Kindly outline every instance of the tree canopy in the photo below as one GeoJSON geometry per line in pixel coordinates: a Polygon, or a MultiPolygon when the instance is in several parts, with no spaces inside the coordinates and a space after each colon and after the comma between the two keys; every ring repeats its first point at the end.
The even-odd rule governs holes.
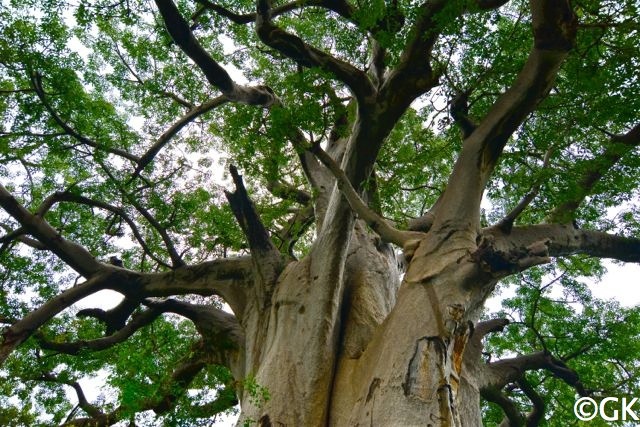
{"type": "MultiPolygon", "coordinates": [[[[397,267],[397,277],[423,282],[435,274],[418,261],[427,251],[421,241],[441,230],[464,233],[475,247],[456,254],[458,264],[470,263],[492,277],[468,309],[472,325],[468,347],[479,346],[477,357],[495,373],[481,389],[483,421],[490,425],[577,425],[572,406],[576,396],[632,396],[640,390],[640,310],[594,298],[584,280],[603,276],[602,258],[640,263],[640,81],[640,3],[635,0],[449,0],[313,0],[284,2],[232,0],[99,0],[61,1],[3,0],[0,6],[0,326],[0,425],[107,425],[130,422],[145,425],[209,425],[216,414],[234,410],[239,399],[257,407],[266,406],[275,390],[247,369],[234,372],[234,363],[262,341],[247,338],[257,325],[247,313],[285,303],[279,286],[294,267],[308,261],[322,284],[350,282],[348,242],[363,235],[400,265],[366,270],[381,277],[397,267]],[[77,302],[102,290],[117,291],[124,299],[114,307],[80,307],[77,302]],[[481,311],[486,297],[507,291],[499,312],[481,311]],[[86,399],[82,385],[101,384],[99,399],[86,399]]],[[[374,337],[394,305],[397,286],[389,286],[382,314],[369,325],[374,337]]],[[[334,308],[369,303],[338,291],[334,308]]],[[[335,348],[356,360],[367,349],[342,343],[335,348]]]]}

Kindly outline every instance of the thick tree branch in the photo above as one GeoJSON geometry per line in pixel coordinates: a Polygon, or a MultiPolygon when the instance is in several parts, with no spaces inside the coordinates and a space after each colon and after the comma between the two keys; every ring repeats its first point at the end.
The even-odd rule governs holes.
{"type": "Polygon", "coordinates": [[[419,231],[425,233],[429,231],[433,224],[435,219],[435,211],[438,204],[439,198],[433,206],[426,212],[421,216],[417,218],[411,219],[408,222],[408,229],[412,231],[419,231]]]}
{"type": "MultiPolygon", "coordinates": [[[[151,322],[162,312],[172,312],[186,317],[193,321],[197,329],[203,336],[203,340],[195,344],[191,353],[182,360],[167,379],[163,381],[155,395],[134,406],[139,410],[152,410],[157,414],[164,414],[173,408],[195,377],[209,364],[218,364],[228,366],[238,374],[241,359],[237,356],[244,344],[244,335],[235,317],[211,306],[195,305],[174,300],[146,301],[150,309],[134,318],[126,327],[111,337],[90,341],[71,343],[53,343],[39,338],[41,346],[70,354],[75,354],[84,349],[101,350],[125,339],[137,330],[151,322]]],[[[92,417],[71,420],[64,425],[109,425],[118,421],[129,411],[123,405],[107,415],[95,407],[89,405],[83,394],[78,393],[80,405],[92,417]]],[[[217,408],[219,412],[237,403],[233,391],[228,388],[221,392],[217,399],[203,407],[197,409],[212,414],[217,408]]],[[[41,380],[64,383],[78,389],[72,382],[59,382],[54,378],[41,378],[41,380]]]]}
{"type": "Polygon", "coordinates": [[[437,17],[447,3],[445,0],[426,0],[419,9],[417,18],[409,33],[409,39],[401,55],[398,65],[391,71],[380,89],[380,96],[384,103],[389,103],[395,110],[403,111],[410,105],[413,100],[438,84],[438,76],[434,74],[431,65],[431,55],[433,47],[439,34],[437,21],[437,17]]]}
{"type": "Polygon", "coordinates": [[[139,279],[139,294],[146,296],[166,296],[190,294],[208,295],[219,295],[228,303],[233,311],[240,317],[243,313],[253,281],[253,262],[251,257],[239,257],[237,258],[228,258],[205,262],[197,265],[182,267],[171,271],[159,273],[152,273],[141,275],[139,279]]]}
{"type": "Polygon", "coordinates": [[[202,337],[203,349],[207,363],[213,363],[229,367],[236,375],[244,368],[238,355],[244,348],[245,342],[244,333],[236,316],[225,312],[210,305],[198,305],[169,299],[161,302],[145,301],[145,305],[153,308],[157,307],[164,311],[181,315],[191,320],[202,337]]]}
{"type": "Polygon", "coordinates": [[[530,400],[533,406],[525,421],[525,427],[537,427],[544,420],[545,406],[545,402],[526,378],[522,377],[517,383],[520,388],[530,400]]]}
{"type": "Polygon", "coordinates": [[[149,409],[152,409],[156,414],[160,415],[169,411],[174,407],[180,397],[185,393],[188,386],[193,380],[207,365],[199,354],[188,358],[184,361],[173,371],[169,380],[162,386],[157,394],[148,405],[149,409]]]}
{"type": "Polygon", "coordinates": [[[425,234],[418,232],[404,231],[396,229],[386,220],[370,209],[358,194],[341,168],[317,143],[310,149],[327,168],[329,169],[336,179],[338,187],[355,213],[375,232],[385,241],[393,243],[403,248],[410,241],[422,238],[425,234]]]}
{"type": "Polygon", "coordinates": [[[109,287],[112,275],[107,272],[96,275],[82,283],[64,291],[58,295],[50,299],[37,309],[29,313],[22,319],[13,324],[2,332],[2,341],[0,344],[0,365],[2,365],[12,351],[27,339],[40,327],[56,315],[83,298],[92,294],[98,291],[109,287]]]}
{"type": "Polygon", "coordinates": [[[220,90],[228,100],[253,105],[268,107],[275,103],[277,99],[271,90],[265,87],[252,87],[237,85],[231,78],[227,71],[214,60],[199,43],[193,34],[188,24],[181,14],[172,0],[156,0],[156,4],[165,23],[167,29],[171,37],[185,54],[190,57],[203,72],[209,82],[220,90]]]}
{"type": "Polygon", "coordinates": [[[213,416],[237,405],[238,401],[234,387],[228,385],[223,388],[218,390],[216,398],[212,401],[201,405],[195,405],[191,406],[191,410],[194,416],[202,418],[209,418],[213,416]]]}
{"type": "Polygon", "coordinates": [[[511,400],[497,388],[488,388],[481,390],[481,395],[486,401],[492,402],[500,406],[504,413],[507,420],[502,422],[499,427],[507,426],[510,427],[520,427],[524,426],[524,418],[521,413],[516,404],[511,400]]]}
{"type": "Polygon", "coordinates": [[[76,355],[84,350],[99,351],[107,349],[117,344],[125,341],[136,332],[151,323],[164,312],[159,307],[155,307],[134,315],[129,323],[109,336],[92,340],[85,340],[70,342],[62,342],[47,340],[42,333],[36,332],[35,337],[42,349],[49,350],[72,355],[76,355]]]}
{"type": "MultiPolygon", "coordinates": [[[[131,415],[131,411],[140,412],[151,410],[160,415],[166,413],[175,407],[178,401],[186,392],[189,386],[194,379],[209,363],[210,356],[206,355],[201,342],[193,346],[193,352],[183,358],[167,378],[161,384],[155,395],[146,399],[127,405],[120,406],[108,414],[103,413],[96,408],[88,413],[91,417],[83,418],[76,418],[68,421],[62,426],[75,426],[79,427],[98,426],[106,426],[114,424],[131,415]]],[[[222,407],[221,411],[229,407],[222,407]]]]}
{"type": "MultiPolygon", "coordinates": [[[[298,154],[301,166],[306,178],[313,189],[321,192],[326,190],[329,184],[327,180],[326,171],[321,165],[313,154],[304,149],[298,154]]],[[[294,146],[300,146],[295,143],[294,142],[294,146]]],[[[306,145],[306,143],[302,145],[306,145]]]]}
{"type": "Polygon", "coordinates": [[[450,107],[450,114],[454,121],[461,128],[463,139],[465,139],[473,133],[477,127],[477,124],[473,122],[469,116],[469,111],[468,98],[469,94],[465,92],[460,92],[451,100],[450,107]]]}
{"type": "Polygon", "coordinates": [[[607,144],[603,153],[596,157],[585,162],[580,168],[581,172],[578,176],[570,192],[566,192],[568,195],[568,199],[554,209],[547,217],[547,222],[558,223],[570,223],[575,217],[575,212],[588,195],[590,195],[596,185],[623,157],[631,152],[640,145],[640,124],[636,124],[630,131],[623,135],[614,135],[607,144]]]}
{"type": "Polygon", "coordinates": [[[31,75],[32,84],[40,100],[55,122],[64,130],[66,134],[72,137],[83,144],[127,159],[135,163],[139,161],[138,157],[124,150],[107,146],[92,140],[78,133],[60,117],[46,99],[44,90],[42,86],[42,75],[35,73],[31,75]]]}
{"type": "Polygon", "coordinates": [[[472,228],[479,224],[480,204],[485,186],[509,138],[527,116],[548,93],[560,67],[573,45],[576,29],[576,19],[568,0],[531,0],[531,8],[534,37],[534,45],[525,64],[517,76],[512,86],[499,97],[484,118],[473,132],[465,141],[461,152],[455,164],[446,189],[443,195],[433,226],[437,228],[454,224],[459,227],[472,228]]]}
{"type": "Polygon", "coordinates": [[[474,0],[474,2],[473,2],[479,9],[483,10],[487,10],[496,9],[504,5],[510,1],[508,0],[474,0]]]}
{"type": "Polygon", "coordinates": [[[18,241],[26,245],[38,250],[45,250],[48,248],[46,246],[37,240],[31,238],[25,235],[26,232],[22,226],[14,230],[7,226],[0,224],[0,228],[1,227],[8,231],[5,235],[0,237],[0,253],[7,249],[10,244],[14,241],[18,241]]]}
{"type": "Polygon", "coordinates": [[[610,258],[628,262],[640,262],[640,239],[636,238],[620,236],[598,231],[577,229],[571,225],[561,224],[541,224],[530,226],[514,227],[508,235],[495,227],[483,230],[481,234],[492,236],[494,246],[501,251],[508,252],[527,247],[538,242],[546,242],[549,256],[565,256],[575,254],[583,254],[603,258],[610,258]]]}
{"type": "MultiPolygon", "coordinates": [[[[232,11],[224,7],[207,0],[197,0],[203,7],[204,10],[210,10],[228,19],[237,24],[247,24],[255,22],[257,15],[255,12],[251,13],[239,14],[232,11]]],[[[272,13],[272,18],[304,7],[319,6],[328,6],[330,2],[325,0],[316,0],[302,1],[298,0],[284,4],[280,6],[273,8],[272,13]]],[[[341,3],[338,1],[334,3],[341,3]]]]}
{"type": "MultiPolygon", "coordinates": [[[[318,216],[319,205],[324,203],[319,198],[327,199],[329,190],[333,183],[333,177],[311,152],[306,148],[310,144],[300,130],[296,128],[296,131],[290,134],[289,140],[298,154],[303,171],[307,179],[319,197],[316,198],[315,202],[317,210],[316,215],[320,225],[323,214],[318,216]]],[[[333,89],[326,90],[330,101],[339,112],[333,123],[329,136],[329,146],[336,144],[339,140],[344,146],[345,142],[344,136],[349,132],[349,119],[348,108],[342,104],[343,100],[339,98],[333,89]]],[[[355,103],[352,97],[349,97],[349,101],[355,103]]],[[[323,212],[326,210],[322,206],[319,210],[323,212]]]]}
{"type": "Polygon", "coordinates": [[[0,184],[0,206],[20,224],[24,230],[33,236],[68,265],[79,273],[86,277],[93,275],[101,269],[102,265],[84,248],[63,238],[58,232],[39,216],[33,214],[26,209],[0,184]]]}
{"type": "MultiPolygon", "coordinates": [[[[365,26],[358,11],[350,4],[346,1],[342,0],[297,0],[272,8],[271,13],[271,19],[289,12],[308,7],[320,7],[334,12],[343,18],[361,28],[365,26]]],[[[397,0],[393,0],[390,5],[386,5],[386,11],[381,13],[384,17],[374,23],[366,23],[367,30],[377,37],[380,32],[393,33],[398,32],[404,23],[404,17],[399,9],[397,0]]],[[[228,19],[237,24],[245,24],[254,23],[259,15],[255,12],[242,14],[234,12],[220,5],[207,0],[195,0],[203,6],[192,16],[192,20],[196,20],[207,10],[211,10],[219,15],[228,19]]]]}
{"type": "Polygon", "coordinates": [[[109,310],[105,311],[101,309],[84,309],[79,311],[76,315],[79,317],[93,317],[104,323],[106,327],[105,334],[107,335],[111,335],[115,332],[121,330],[125,325],[127,320],[140,304],[140,299],[125,297],[118,305],[109,310]]]}
{"type": "Polygon", "coordinates": [[[272,10],[270,0],[258,0],[257,4],[258,14],[256,21],[256,31],[261,40],[266,44],[292,59],[302,66],[309,67],[319,67],[331,73],[339,80],[346,84],[358,99],[362,100],[373,95],[375,90],[366,73],[350,64],[334,57],[327,53],[307,44],[297,36],[287,32],[272,23],[272,10]]]}
{"type": "Polygon", "coordinates": [[[470,338],[470,342],[474,342],[480,344],[483,338],[487,335],[491,333],[503,331],[506,326],[510,323],[508,319],[502,318],[497,318],[479,322],[475,326],[472,334],[470,338]]]}
{"type": "Polygon", "coordinates": [[[581,382],[577,374],[563,362],[546,352],[538,352],[512,358],[504,359],[485,365],[483,378],[485,379],[485,383],[481,385],[481,390],[493,388],[500,389],[509,383],[521,380],[526,371],[545,369],[550,372],[557,378],[562,380],[569,385],[575,388],[578,393],[583,396],[588,394],[581,382]]]}
{"type": "Polygon", "coordinates": [[[474,327],[466,347],[465,347],[463,359],[471,363],[477,363],[481,358],[484,346],[483,341],[484,337],[490,333],[502,331],[509,322],[507,319],[498,318],[480,322],[478,322],[474,327]]]}

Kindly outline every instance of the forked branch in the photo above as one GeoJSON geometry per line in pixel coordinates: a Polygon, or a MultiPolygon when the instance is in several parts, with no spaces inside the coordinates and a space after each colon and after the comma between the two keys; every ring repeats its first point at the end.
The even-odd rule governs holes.
{"type": "Polygon", "coordinates": [[[162,310],[156,307],[137,314],[134,314],[130,322],[120,329],[111,335],[98,339],[69,342],[62,342],[49,340],[41,332],[37,332],[33,335],[42,349],[54,351],[71,355],[76,355],[84,350],[99,351],[107,349],[117,344],[125,341],[137,331],[148,325],[162,314],[162,310]]]}
{"type": "Polygon", "coordinates": [[[272,286],[283,266],[283,261],[278,250],[271,240],[268,232],[264,226],[256,209],[255,206],[249,197],[243,181],[236,168],[232,165],[230,170],[236,189],[235,193],[225,191],[225,194],[230,204],[232,210],[242,230],[247,238],[252,255],[252,258],[257,267],[263,282],[263,286],[272,286]]]}
{"type": "Polygon", "coordinates": [[[358,194],[351,184],[347,176],[337,163],[317,144],[310,148],[310,151],[314,153],[318,158],[330,171],[334,176],[337,182],[338,187],[355,213],[374,231],[384,240],[403,247],[410,241],[422,238],[424,234],[419,232],[405,231],[399,230],[394,227],[387,221],[367,206],[367,205],[358,194]]]}
{"type": "Polygon", "coordinates": [[[268,107],[275,103],[277,99],[271,90],[266,87],[250,87],[236,84],[224,68],[215,61],[196,39],[187,23],[172,0],[155,0],[156,4],[165,23],[167,29],[171,37],[185,54],[190,57],[203,72],[210,83],[222,91],[223,95],[229,100],[246,104],[268,107]]]}
{"type": "Polygon", "coordinates": [[[479,214],[483,191],[510,137],[544,97],[546,97],[555,79],[557,73],[573,45],[576,32],[576,18],[568,0],[533,0],[530,2],[534,37],[534,43],[527,60],[510,87],[496,101],[487,114],[478,124],[477,128],[466,138],[461,152],[455,164],[447,186],[437,211],[434,226],[438,228],[455,224],[461,227],[477,227],[479,223],[479,214]],[[437,212],[447,212],[441,217],[437,212]]]}
{"type": "Polygon", "coordinates": [[[69,386],[74,389],[78,400],[78,404],[81,409],[94,418],[103,418],[104,414],[98,407],[89,403],[79,382],[71,380],[63,379],[49,372],[47,372],[34,379],[41,381],[61,384],[69,386]]]}
{"type": "Polygon", "coordinates": [[[509,383],[515,382],[521,380],[527,371],[538,370],[544,369],[559,379],[576,389],[579,394],[583,396],[589,395],[581,382],[579,376],[561,360],[546,352],[542,351],[540,352],[518,356],[490,363],[484,366],[484,375],[485,383],[481,385],[481,389],[489,389],[493,388],[500,389],[509,383]]]}
{"type": "Polygon", "coordinates": [[[39,328],[56,315],[83,298],[108,287],[109,281],[111,275],[107,273],[95,275],[87,281],[73,287],[50,299],[37,309],[29,313],[22,319],[13,324],[2,332],[2,340],[0,344],[0,367],[10,354],[22,343],[27,339],[39,328]]]}
{"type": "Polygon", "coordinates": [[[258,14],[256,21],[256,31],[261,40],[266,44],[305,67],[319,67],[331,73],[339,80],[346,84],[358,99],[362,100],[376,92],[366,73],[350,64],[334,57],[328,53],[309,45],[297,36],[286,31],[275,25],[272,21],[273,11],[270,0],[258,0],[257,5],[258,14]]]}
{"type": "Polygon", "coordinates": [[[136,224],[126,212],[123,208],[118,207],[102,201],[91,199],[87,197],[67,191],[60,191],[52,194],[46,198],[38,209],[36,215],[43,218],[50,208],[55,204],[59,202],[67,202],[80,204],[105,210],[112,213],[123,220],[130,228],[135,238],[138,242],[145,253],[160,265],[170,268],[170,266],[157,256],[151,249],[142,235],[136,224]]]}
{"type": "Polygon", "coordinates": [[[20,224],[24,231],[30,234],[68,265],[79,273],[86,277],[90,277],[101,269],[102,265],[84,248],[77,244],[66,240],[50,225],[40,217],[31,213],[19,203],[5,187],[0,184],[0,206],[20,224]]]}

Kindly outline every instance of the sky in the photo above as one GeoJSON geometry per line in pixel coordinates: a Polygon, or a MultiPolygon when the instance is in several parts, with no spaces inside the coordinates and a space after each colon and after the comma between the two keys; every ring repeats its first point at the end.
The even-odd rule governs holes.
{"type": "MultiPolygon", "coordinates": [[[[602,299],[614,299],[618,301],[624,306],[630,307],[640,304],[640,265],[630,263],[621,265],[610,261],[605,261],[604,263],[608,271],[599,283],[587,278],[591,290],[595,297],[602,299]]],[[[101,291],[79,302],[74,308],[98,307],[104,309],[108,309],[116,305],[121,298],[120,294],[110,291],[101,291]]],[[[100,378],[81,380],[85,392],[89,401],[95,401],[100,393],[100,378]]],[[[227,63],[226,68],[234,79],[239,83],[244,84],[248,83],[247,79],[235,68],[227,63]]],[[[491,310],[496,310],[500,308],[500,299],[510,295],[506,293],[492,298],[487,303],[491,310]]],[[[228,426],[235,425],[236,416],[229,416],[221,419],[215,426],[228,426]]],[[[85,57],[88,53],[77,40],[71,47],[85,57]]],[[[223,40],[225,48],[225,54],[231,54],[235,49],[230,40],[223,40]]],[[[76,399],[72,391],[69,395],[71,399],[76,399]]]]}

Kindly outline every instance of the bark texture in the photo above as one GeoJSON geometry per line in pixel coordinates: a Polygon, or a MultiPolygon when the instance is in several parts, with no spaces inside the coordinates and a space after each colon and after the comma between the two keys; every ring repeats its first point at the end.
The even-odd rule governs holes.
{"type": "MultiPolygon", "coordinates": [[[[300,67],[319,67],[349,91],[349,112],[337,118],[324,146],[307,139],[298,128],[285,131],[312,191],[293,188],[282,182],[270,182],[268,189],[277,197],[287,198],[302,206],[293,220],[305,229],[315,220],[315,240],[306,256],[294,260],[292,247],[301,234],[280,230],[274,233],[265,226],[238,169],[230,167],[234,188],[225,195],[246,239],[249,255],[186,265],[163,225],[130,196],[131,204],[157,233],[166,248],[167,261],[154,255],[124,209],[68,192],[56,192],[32,214],[0,184],[0,205],[20,226],[1,238],[2,245],[18,241],[40,250],[49,250],[86,279],[20,319],[11,319],[1,335],[0,363],[32,335],[42,348],[73,355],[89,350],[102,350],[123,341],[164,313],[175,313],[191,320],[201,336],[157,394],[138,407],[166,414],[206,365],[217,364],[228,367],[235,378],[212,405],[234,405],[236,395],[242,409],[239,425],[282,426],[481,426],[480,396],[503,407],[508,425],[540,422],[544,406],[524,376],[528,370],[545,369],[583,394],[587,392],[573,371],[547,351],[489,363],[482,360],[482,338],[506,326],[502,319],[479,323],[482,307],[500,279],[559,257],[578,253],[639,263],[640,240],[567,225],[577,210],[608,170],[639,145],[638,125],[623,135],[614,135],[602,158],[587,162],[576,182],[578,191],[549,214],[548,223],[521,226],[514,223],[539,191],[539,182],[500,223],[482,228],[480,200],[510,138],[552,89],[556,76],[575,41],[576,19],[568,0],[531,0],[529,9],[533,42],[523,66],[481,119],[470,120],[467,93],[458,94],[451,104],[451,116],[462,132],[461,147],[442,195],[423,216],[410,222],[408,230],[401,230],[368,205],[375,196],[375,166],[381,147],[413,101],[440,83],[433,55],[447,1],[427,0],[416,9],[399,58],[390,58],[377,38],[383,32],[399,32],[405,22],[395,3],[385,6],[390,18],[376,23],[363,22],[349,2],[320,0],[290,3],[273,8],[269,0],[257,0],[255,13],[240,14],[205,0],[201,6],[241,26],[254,21],[259,40],[300,67]],[[124,268],[121,262],[101,263],[86,249],[62,237],[44,218],[54,203],[78,203],[110,212],[129,224],[140,246],[165,272],[141,273],[124,268]],[[309,6],[331,11],[368,32],[371,37],[371,66],[365,71],[305,42],[277,25],[276,16],[309,6]],[[77,314],[93,317],[105,325],[105,337],[89,341],[63,342],[49,340],[37,330],[45,323],[83,297],[103,289],[114,289],[126,298],[112,310],[88,309],[77,314]],[[208,306],[166,298],[184,294],[217,295],[230,304],[233,314],[208,306]],[[508,383],[517,384],[533,405],[527,418],[499,392],[508,383]],[[274,234],[283,242],[284,250],[273,243],[274,234]],[[268,392],[268,400],[256,392],[256,386],[268,392]]],[[[134,164],[132,179],[138,178],[173,136],[195,118],[225,103],[241,103],[266,110],[290,108],[267,86],[239,85],[200,43],[173,0],[154,1],[173,43],[191,59],[220,96],[198,105],[178,100],[189,110],[140,156],[111,149],[108,153],[121,156],[134,164]]],[[[105,414],[87,401],[78,383],[47,373],[40,380],[72,386],[87,417],[70,419],[66,425],[110,425],[123,420],[129,408],[119,407],[105,414]]],[[[47,103],[40,75],[31,76],[36,94],[65,134],[97,150],[101,146],[72,130],[47,103]]],[[[462,4],[454,10],[461,16],[502,7],[504,0],[479,0],[462,4]]]]}

